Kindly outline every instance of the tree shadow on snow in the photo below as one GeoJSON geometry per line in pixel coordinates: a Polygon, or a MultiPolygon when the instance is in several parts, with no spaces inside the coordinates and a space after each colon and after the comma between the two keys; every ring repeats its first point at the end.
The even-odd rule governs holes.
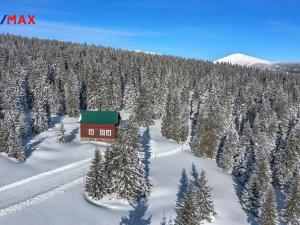
{"type": "Polygon", "coordinates": [[[29,158],[36,149],[37,145],[41,143],[41,142],[45,140],[45,138],[42,138],[32,143],[26,145],[25,149],[24,147],[25,157],[28,158],[29,158]]]}
{"type": "Polygon", "coordinates": [[[76,138],[77,133],[78,135],[79,129],[80,128],[77,128],[73,130],[66,138],[67,142],[69,142],[76,138]]]}
{"type": "Polygon", "coordinates": [[[147,201],[142,199],[135,205],[133,209],[129,211],[129,213],[128,217],[122,217],[120,222],[119,225],[150,225],[151,223],[151,218],[152,216],[147,217],[149,218],[145,218],[145,214],[148,208],[148,204],[147,201]]]}
{"type": "Polygon", "coordinates": [[[151,139],[150,134],[149,128],[147,128],[144,132],[141,138],[141,141],[142,147],[144,151],[144,162],[143,162],[145,166],[144,165],[145,173],[145,177],[147,184],[151,185],[150,184],[149,175],[150,168],[149,170],[150,161],[149,161],[151,157],[150,140],[151,139]]]}
{"type": "Polygon", "coordinates": [[[177,198],[176,203],[182,202],[186,194],[188,187],[188,177],[185,169],[182,169],[181,177],[179,183],[178,187],[177,198]]]}
{"type": "Polygon", "coordinates": [[[56,125],[57,124],[61,123],[61,116],[52,116],[51,118],[51,122],[49,126],[49,128],[54,128],[56,125]]]}
{"type": "MultiPolygon", "coordinates": [[[[40,134],[35,134],[31,133],[27,138],[23,140],[22,145],[23,147],[24,145],[24,149],[25,157],[28,158],[29,158],[36,149],[37,145],[39,144],[47,138],[44,137],[37,140],[32,143],[29,142],[36,136],[40,134]]],[[[51,121],[48,129],[56,127],[55,126],[55,125],[61,123],[61,116],[52,116],[51,121]]]]}

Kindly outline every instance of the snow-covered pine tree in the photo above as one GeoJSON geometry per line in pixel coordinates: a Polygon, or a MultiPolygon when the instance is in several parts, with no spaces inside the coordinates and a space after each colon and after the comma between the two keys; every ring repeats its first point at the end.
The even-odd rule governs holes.
{"type": "Polygon", "coordinates": [[[250,152],[253,144],[252,141],[252,131],[250,125],[250,121],[248,120],[244,123],[239,143],[238,150],[234,158],[234,163],[233,174],[243,186],[247,179],[246,170],[247,172],[247,162],[249,159],[247,156],[250,149],[250,152]]]}
{"type": "Polygon", "coordinates": [[[108,106],[108,108],[106,109],[113,111],[119,111],[122,109],[123,97],[123,76],[122,69],[118,62],[113,62],[110,68],[109,82],[110,88],[110,97],[108,102],[107,100],[108,106]]]}
{"type": "Polygon", "coordinates": [[[4,125],[2,121],[0,121],[0,152],[2,152],[7,153],[8,149],[7,133],[5,130],[4,125]]]}
{"type": "Polygon", "coordinates": [[[247,108],[246,100],[247,102],[246,96],[245,89],[239,87],[233,101],[233,108],[234,124],[237,131],[240,132],[243,125],[244,116],[245,116],[247,108]]]}
{"type": "Polygon", "coordinates": [[[108,189],[109,193],[116,195],[116,197],[126,199],[130,202],[133,203],[139,200],[140,198],[149,196],[150,188],[145,178],[144,161],[144,153],[142,150],[140,142],[139,130],[136,122],[131,120],[123,127],[119,129],[118,134],[116,141],[112,144],[109,152],[107,156],[108,161],[106,167],[108,170],[108,189]]]}
{"type": "Polygon", "coordinates": [[[59,128],[59,134],[57,138],[58,142],[62,143],[66,143],[67,142],[65,134],[65,131],[63,123],[62,122],[59,128]]]}
{"type": "MultiPolygon", "coordinates": [[[[91,110],[100,109],[101,107],[101,99],[100,101],[101,96],[99,95],[99,91],[98,91],[100,84],[99,85],[100,80],[98,76],[97,75],[98,73],[97,68],[91,65],[88,65],[86,69],[86,78],[87,88],[86,92],[87,102],[87,109],[91,110]]],[[[90,61],[89,64],[91,63],[90,61]]]]}
{"type": "Polygon", "coordinates": [[[124,82],[125,83],[123,100],[124,110],[132,112],[134,109],[135,104],[136,106],[137,97],[139,96],[140,70],[135,66],[131,65],[131,73],[125,73],[125,77],[124,82]]]}
{"type": "Polygon", "coordinates": [[[134,112],[135,120],[138,121],[139,125],[145,127],[146,127],[153,124],[154,113],[152,107],[151,96],[148,95],[150,94],[146,92],[146,89],[142,88],[141,88],[139,93],[140,93],[139,97],[137,99],[136,105],[134,109],[134,112]]]}
{"type": "Polygon", "coordinates": [[[200,175],[200,188],[197,188],[196,194],[197,196],[197,212],[199,217],[198,220],[199,222],[208,221],[206,222],[211,222],[213,217],[217,215],[215,211],[213,202],[212,197],[212,188],[207,184],[206,173],[205,171],[202,171],[200,175]]]}
{"type": "Polygon", "coordinates": [[[284,208],[282,211],[282,216],[287,225],[300,225],[300,179],[299,175],[295,177],[292,183],[290,189],[289,187],[288,195],[286,199],[284,208]]]}
{"type": "Polygon", "coordinates": [[[17,160],[21,163],[21,162],[25,162],[26,158],[24,150],[22,146],[18,143],[12,143],[12,141],[9,145],[9,150],[7,154],[8,154],[8,156],[17,160]]]}
{"type": "Polygon", "coordinates": [[[276,174],[275,163],[277,155],[280,155],[284,150],[286,146],[285,145],[285,139],[283,130],[282,125],[283,124],[279,123],[276,135],[275,146],[271,154],[271,163],[270,161],[271,167],[273,178],[273,182],[274,186],[279,187],[280,187],[279,183],[276,177],[276,174]]]}
{"type": "Polygon", "coordinates": [[[187,140],[189,134],[189,130],[190,110],[190,103],[191,99],[190,95],[189,90],[188,88],[183,88],[183,89],[179,96],[179,102],[180,108],[179,106],[178,111],[179,115],[177,115],[178,117],[176,120],[178,124],[174,126],[178,126],[177,136],[176,140],[179,142],[183,142],[187,140]]]}
{"type": "Polygon", "coordinates": [[[198,125],[196,134],[192,141],[191,146],[192,151],[195,155],[199,157],[203,157],[214,158],[216,154],[222,134],[224,131],[225,125],[225,121],[222,121],[223,116],[221,115],[223,108],[220,104],[219,97],[217,93],[217,88],[213,87],[211,93],[210,93],[207,101],[202,106],[198,118],[197,123],[198,125]]]}
{"type": "Polygon", "coordinates": [[[113,167],[112,161],[113,153],[115,152],[111,151],[111,146],[107,146],[104,156],[104,169],[106,177],[106,191],[108,195],[111,194],[114,189],[113,188],[114,183],[112,181],[112,165],[113,167]]]}
{"type": "Polygon", "coordinates": [[[174,106],[172,102],[172,98],[170,92],[169,92],[167,96],[165,108],[164,113],[162,120],[161,131],[162,135],[167,138],[171,138],[172,134],[172,129],[171,125],[174,117],[174,106]]]}
{"type": "Polygon", "coordinates": [[[285,146],[285,139],[283,130],[281,122],[280,124],[279,122],[278,127],[276,134],[275,148],[274,148],[273,152],[274,158],[276,154],[282,151],[285,146]]]}
{"type": "Polygon", "coordinates": [[[194,182],[189,182],[188,187],[188,189],[183,203],[181,208],[178,211],[177,216],[175,220],[175,225],[198,225],[200,221],[199,220],[198,208],[197,197],[197,189],[193,183],[194,182]]]}
{"type": "Polygon", "coordinates": [[[98,200],[102,199],[105,194],[106,194],[105,173],[102,160],[101,158],[101,154],[99,149],[96,149],[94,153],[94,157],[93,157],[89,172],[87,174],[86,179],[85,190],[89,196],[93,199],[98,200]]]}
{"type": "Polygon", "coordinates": [[[49,102],[51,114],[56,115],[61,115],[64,113],[64,109],[63,94],[61,86],[61,81],[59,80],[57,80],[57,83],[52,84],[50,88],[50,95],[49,102]]]}
{"type": "Polygon", "coordinates": [[[164,115],[162,119],[162,135],[167,138],[176,140],[178,142],[182,142],[186,140],[188,136],[189,130],[189,107],[188,102],[185,98],[184,102],[182,98],[186,97],[189,100],[188,92],[184,91],[180,92],[181,91],[177,89],[169,92],[167,97],[167,101],[165,107],[165,111],[164,115]],[[178,96],[182,94],[184,96],[178,96]]]}
{"type": "Polygon", "coordinates": [[[257,113],[255,118],[253,130],[253,138],[255,142],[256,143],[260,145],[263,143],[266,147],[267,150],[268,148],[268,153],[269,153],[273,150],[275,146],[275,142],[276,132],[278,125],[278,119],[276,114],[272,109],[268,100],[264,97],[262,97],[259,113],[257,113]],[[265,133],[265,139],[262,139],[261,132],[265,133]]]}
{"type": "Polygon", "coordinates": [[[1,111],[1,132],[2,134],[1,141],[3,145],[2,148],[6,148],[5,152],[7,153],[9,157],[14,158],[21,162],[25,161],[25,155],[24,150],[22,147],[22,139],[28,135],[29,135],[29,124],[27,124],[26,119],[25,111],[27,110],[26,91],[27,79],[27,75],[23,69],[17,62],[13,67],[8,69],[8,72],[3,74],[3,90],[1,90],[1,94],[6,97],[1,98],[1,108],[3,108],[1,111]]]}
{"type": "Polygon", "coordinates": [[[277,182],[275,183],[279,186],[278,187],[282,189],[283,188],[290,183],[299,169],[300,167],[300,160],[299,162],[300,154],[300,136],[299,132],[295,129],[292,129],[289,136],[288,137],[287,141],[286,146],[283,150],[279,152],[275,155],[274,166],[275,177],[277,182]]]}
{"type": "Polygon", "coordinates": [[[223,148],[223,150],[220,155],[218,166],[226,173],[231,174],[233,170],[234,166],[234,159],[238,151],[238,144],[239,146],[238,139],[239,139],[238,134],[234,126],[234,124],[232,124],[230,129],[228,130],[227,135],[223,148]]]}
{"type": "Polygon", "coordinates": [[[271,177],[268,158],[262,154],[258,159],[258,160],[255,165],[252,173],[248,181],[246,182],[245,187],[243,191],[241,202],[244,209],[255,216],[258,216],[261,207],[263,202],[264,202],[267,194],[272,185],[271,182],[271,177]]]}
{"type": "Polygon", "coordinates": [[[68,73],[67,81],[65,84],[65,98],[66,114],[67,114],[72,117],[78,116],[80,112],[80,84],[78,76],[76,75],[72,69],[70,69],[70,71],[68,73]]]}
{"type": "Polygon", "coordinates": [[[45,63],[39,57],[34,63],[34,70],[31,72],[34,74],[36,81],[32,84],[31,88],[30,88],[33,94],[32,117],[32,130],[34,134],[37,134],[42,132],[48,129],[51,119],[50,109],[48,101],[49,85],[47,70],[45,63]]]}
{"type": "Polygon", "coordinates": [[[65,75],[64,71],[59,63],[55,58],[54,61],[48,67],[48,76],[50,85],[49,88],[49,95],[48,97],[51,114],[56,115],[62,115],[64,112],[64,102],[63,89],[61,80],[63,75],[65,75]]]}
{"type": "Polygon", "coordinates": [[[210,113],[205,117],[200,116],[199,120],[198,118],[198,127],[196,135],[193,140],[191,144],[192,151],[195,156],[200,157],[205,157],[212,158],[215,156],[217,147],[219,142],[218,129],[218,123],[215,119],[213,113],[210,113]]]}
{"type": "Polygon", "coordinates": [[[259,216],[258,223],[260,225],[277,225],[279,221],[278,220],[277,206],[275,194],[273,189],[271,186],[271,188],[268,192],[263,203],[262,202],[261,211],[259,216]]]}
{"type": "MultiPolygon", "coordinates": [[[[246,149],[244,153],[244,161],[245,171],[242,178],[242,184],[243,184],[248,181],[253,171],[256,161],[259,156],[257,156],[259,152],[258,151],[258,145],[257,147],[251,138],[249,147],[247,148],[246,149]]],[[[260,148],[260,151],[262,151],[262,148],[260,148]]]]}
{"type": "Polygon", "coordinates": [[[48,129],[50,122],[51,119],[50,114],[49,107],[47,102],[44,102],[44,100],[39,98],[36,98],[34,102],[33,108],[32,111],[32,125],[33,133],[37,134],[42,132],[48,129]]]}
{"type": "Polygon", "coordinates": [[[188,177],[185,169],[183,169],[181,174],[181,178],[179,182],[178,187],[177,197],[175,209],[177,213],[178,213],[183,204],[187,191],[188,187],[188,177]]]}

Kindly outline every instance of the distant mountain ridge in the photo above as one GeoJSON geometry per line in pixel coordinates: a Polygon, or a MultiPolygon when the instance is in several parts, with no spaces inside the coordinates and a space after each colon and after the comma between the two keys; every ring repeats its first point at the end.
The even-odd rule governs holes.
{"type": "Polygon", "coordinates": [[[259,64],[271,65],[272,63],[272,62],[258,58],[257,58],[239,53],[235,53],[235,54],[230,55],[220,59],[216,60],[215,63],[227,63],[239,65],[246,66],[251,66],[259,64]]]}
{"type": "Polygon", "coordinates": [[[239,53],[236,53],[219,59],[213,62],[216,63],[228,63],[234,65],[262,68],[263,69],[267,69],[275,71],[293,73],[300,73],[300,63],[294,62],[273,62],[266,60],[254,57],[239,53]]]}

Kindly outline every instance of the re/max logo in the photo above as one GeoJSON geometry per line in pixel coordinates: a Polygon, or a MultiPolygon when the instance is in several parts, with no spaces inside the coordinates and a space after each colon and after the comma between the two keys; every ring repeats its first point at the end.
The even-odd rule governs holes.
{"type": "Polygon", "coordinates": [[[28,25],[35,24],[35,15],[27,15],[26,17],[23,15],[18,16],[16,15],[4,15],[0,23],[1,25],[5,24],[24,25],[28,25]]]}

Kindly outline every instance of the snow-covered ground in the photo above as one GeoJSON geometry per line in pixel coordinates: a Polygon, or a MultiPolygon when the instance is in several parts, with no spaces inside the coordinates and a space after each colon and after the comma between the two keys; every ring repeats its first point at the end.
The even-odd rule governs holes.
{"type": "Polygon", "coordinates": [[[148,202],[144,202],[128,210],[128,207],[103,207],[89,203],[83,195],[84,183],[83,174],[87,171],[89,164],[89,159],[92,155],[96,146],[100,146],[101,151],[105,150],[105,144],[81,143],[77,130],[78,126],[77,119],[67,117],[63,120],[68,134],[74,131],[75,137],[70,143],[62,144],[57,144],[58,125],[34,138],[31,143],[37,143],[29,159],[23,164],[19,164],[1,156],[0,161],[0,224],[19,225],[23,224],[38,225],[66,225],[70,224],[87,225],[99,224],[104,225],[126,224],[135,225],[159,224],[164,213],[168,219],[170,216],[175,217],[174,209],[178,184],[182,169],[190,170],[193,162],[199,170],[206,170],[209,184],[213,187],[213,197],[218,215],[212,224],[227,225],[240,225],[247,224],[247,218],[238,201],[235,191],[234,183],[231,176],[224,174],[216,165],[215,161],[207,159],[200,159],[193,156],[187,144],[179,144],[174,141],[162,138],[160,131],[160,121],[156,121],[154,125],[150,127],[150,139],[145,141],[150,143],[151,156],[150,160],[150,179],[153,186],[148,202]]]}

